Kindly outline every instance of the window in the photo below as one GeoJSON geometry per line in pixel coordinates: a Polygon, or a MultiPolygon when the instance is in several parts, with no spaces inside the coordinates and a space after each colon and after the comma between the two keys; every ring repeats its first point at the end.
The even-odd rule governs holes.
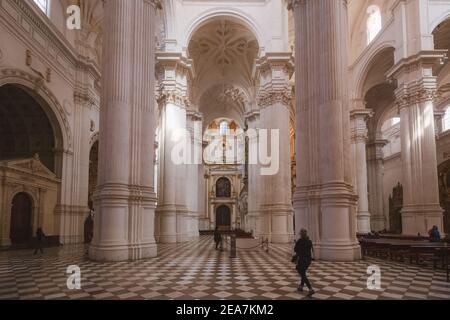
{"type": "Polygon", "coordinates": [[[394,126],[400,123],[401,120],[400,117],[395,117],[391,119],[393,120],[392,121],[391,125],[394,126]]]}
{"type": "Polygon", "coordinates": [[[372,5],[373,6],[369,6],[367,12],[368,16],[367,23],[367,34],[368,44],[370,44],[375,38],[381,30],[382,28],[382,19],[380,10],[378,6],[372,5]]]}
{"type": "Polygon", "coordinates": [[[34,1],[37,5],[43,12],[47,14],[48,10],[49,0],[34,0],[34,1]]]}
{"type": "Polygon", "coordinates": [[[446,109],[446,111],[442,121],[442,130],[445,131],[450,130],[450,107],[449,105],[446,109]]]}
{"type": "Polygon", "coordinates": [[[227,121],[222,121],[220,124],[219,128],[219,132],[221,136],[224,136],[228,134],[229,129],[229,125],[227,121]]]}

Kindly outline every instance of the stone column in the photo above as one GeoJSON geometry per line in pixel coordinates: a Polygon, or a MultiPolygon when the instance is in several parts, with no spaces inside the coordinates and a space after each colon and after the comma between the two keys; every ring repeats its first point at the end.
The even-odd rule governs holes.
{"type": "Polygon", "coordinates": [[[369,206],[368,197],[368,182],[366,148],[366,143],[368,136],[367,124],[366,121],[371,115],[371,111],[366,109],[361,109],[351,111],[352,129],[352,143],[354,144],[355,152],[355,171],[356,189],[358,196],[357,221],[357,232],[364,234],[369,233],[371,229],[369,206]]]}
{"type": "Polygon", "coordinates": [[[155,123],[154,114],[154,42],[148,39],[153,39],[155,15],[157,1],[141,0],[129,1],[109,0],[104,3],[104,29],[102,91],[100,121],[98,188],[94,197],[95,213],[95,229],[93,242],[89,251],[90,258],[99,261],[125,261],[157,256],[157,251],[154,236],[154,213],[156,198],[154,191],[153,171],[155,123]]]}
{"type": "Polygon", "coordinates": [[[440,206],[439,198],[435,130],[433,102],[436,96],[437,86],[436,77],[433,76],[433,68],[436,62],[443,57],[441,52],[423,52],[399,62],[388,75],[398,81],[398,88],[395,92],[397,105],[400,111],[401,126],[403,192],[402,227],[403,233],[407,235],[427,235],[429,230],[435,225],[443,231],[443,211],[440,206]]]}
{"type": "Polygon", "coordinates": [[[287,2],[294,11],[295,31],[296,82],[296,139],[297,186],[294,198],[294,205],[296,217],[296,234],[303,228],[307,228],[315,245],[317,257],[324,260],[335,261],[352,261],[360,258],[360,249],[356,237],[356,220],[355,211],[356,197],[352,183],[354,179],[351,174],[350,159],[350,120],[348,94],[348,77],[347,10],[346,1],[314,0],[291,0],[287,2]]]}
{"type": "Polygon", "coordinates": [[[160,93],[159,99],[161,131],[160,144],[161,148],[160,155],[160,189],[156,214],[157,227],[156,232],[156,239],[162,243],[169,243],[184,242],[189,240],[189,230],[190,218],[188,213],[187,200],[187,165],[190,161],[189,156],[189,146],[187,126],[187,108],[189,104],[187,91],[191,68],[189,61],[185,60],[180,54],[163,53],[158,56],[157,74],[159,79],[160,93]]]}
{"type": "Polygon", "coordinates": [[[188,110],[187,115],[187,130],[189,134],[188,138],[191,140],[189,142],[190,156],[187,157],[191,160],[186,167],[187,174],[186,187],[189,227],[188,235],[191,240],[199,236],[199,224],[200,214],[199,209],[200,205],[199,200],[199,195],[205,189],[201,188],[204,186],[201,182],[204,178],[199,169],[202,163],[202,115],[194,110],[188,110]]]}
{"type": "Polygon", "coordinates": [[[383,149],[388,140],[377,139],[376,140],[368,143],[367,148],[367,157],[368,179],[369,208],[371,215],[371,229],[375,231],[380,231],[388,227],[386,223],[388,220],[384,212],[383,193],[384,158],[383,153],[383,149]]]}
{"type": "Polygon", "coordinates": [[[258,67],[260,82],[259,106],[260,110],[260,125],[264,132],[260,129],[258,134],[259,146],[259,172],[262,190],[260,201],[260,211],[264,219],[263,225],[262,236],[272,242],[279,243],[290,243],[294,237],[293,230],[293,214],[291,190],[290,147],[290,131],[289,127],[290,119],[290,107],[292,96],[292,89],[289,84],[289,80],[293,73],[293,63],[291,54],[268,54],[260,60],[258,67]],[[268,156],[271,160],[266,164],[262,156],[268,156]],[[278,138],[273,141],[272,137],[278,138]]]}
{"type": "Polygon", "coordinates": [[[257,227],[258,225],[257,221],[261,215],[259,209],[259,200],[261,183],[260,182],[259,167],[257,162],[257,158],[258,148],[257,150],[258,135],[257,131],[259,127],[259,111],[255,111],[246,115],[248,144],[248,186],[249,190],[248,195],[248,207],[246,227],[245,232],[251,232],[255,237],[259,237],[262,231],[257,227]]]}

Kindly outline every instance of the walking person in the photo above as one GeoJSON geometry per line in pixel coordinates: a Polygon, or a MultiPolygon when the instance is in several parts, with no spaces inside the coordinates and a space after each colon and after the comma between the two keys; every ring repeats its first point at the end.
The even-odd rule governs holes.
{"type": "Polygon", "coordinates": [[[36,232],[36,244],[34,254],[35,255],[37,254],[38,250],[43,254],[43,243],[45,239],[45,235],[42,229],[43,228],[38,228],[36,232]]]}
{"type": "Polygon", "coordinates": [[[312,242],[309,238],[307,234],[307,230],[303,229],[300,232],[300,239],[296,242],[294,250],[296,254],[297,258],[297,264],[296,268],[301,278],[301,282],[298,288],[299,293],[303,291],[305,284],[309,290],[308,297],[310,297],[315,294],[311,284],[307,276],[307,271],[311,264],[314,255],[312,242]]]}
{"type": "Polygon", "coordinates": [[[216,225],[216,228],[214,232],[215,249],[218,250],[219,248],[219,244],[221,249],[221,247],[222,237],[219,231],[219,229],[216,225]]]}

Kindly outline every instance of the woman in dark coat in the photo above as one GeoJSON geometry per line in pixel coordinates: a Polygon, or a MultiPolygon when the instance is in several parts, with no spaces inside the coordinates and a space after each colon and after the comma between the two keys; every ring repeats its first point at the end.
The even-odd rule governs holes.
{"type": "Polygon", "coordinates": [[[298,288],[298,292],[302,292],[305,285],[309,288],[309,292],[308,296],[312,296],[315,292],[313,289],[311,284],[307,276],[307,271],[313,259],[313,247],[312,242],[309,238],[305,229],[302,229],[300,233],[300,239],[296,242],[294,250],[297,256],[297,265],[296,269],[301,277],[301,282],[298,288]]]}

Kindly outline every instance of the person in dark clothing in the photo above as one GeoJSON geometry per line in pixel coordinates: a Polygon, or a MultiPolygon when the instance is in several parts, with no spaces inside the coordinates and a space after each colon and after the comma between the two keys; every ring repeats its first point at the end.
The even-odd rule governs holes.
{"type": "Polygon", "coordinates": [[[433,226],[429,233],[431,243],[432,242],[440,242],[441,240],[441,238],[439,230],[437,226],[433,226]]]}
{"type": "Polygon", "coordinates": [[[37,254],[38,250],[43,254],[43,244],[45,237],[45,235],[42,229],[43,228],[38,228],[36,234],[36,245],[34,253],[35,256],[37,254]]]}
{"type": "Polygon", "coordinates": [[[222,237],[219,231],[218,227],[217,226],[214,232],[214,240],[216,245],[215,248],[217,250],[219,249],[219,245],[221,245],[222,239],[222,237]]]}
{"type": "Polygon", "coordinates": [[[309,292],[308,296],[311,297],[315,293],[309,280],[307,276],[307,271],[310,266],[313,259],[313,247],[312,242],[309,238],[305,229],[302,229],[300,233],[300,239],[296,242],[294,250],[296,254],[297,258],[297,264],[296,268],[301,278],[301,282],[298,288],[298,292],[303,292],[304,285],[308,286],[309,292]]]}

